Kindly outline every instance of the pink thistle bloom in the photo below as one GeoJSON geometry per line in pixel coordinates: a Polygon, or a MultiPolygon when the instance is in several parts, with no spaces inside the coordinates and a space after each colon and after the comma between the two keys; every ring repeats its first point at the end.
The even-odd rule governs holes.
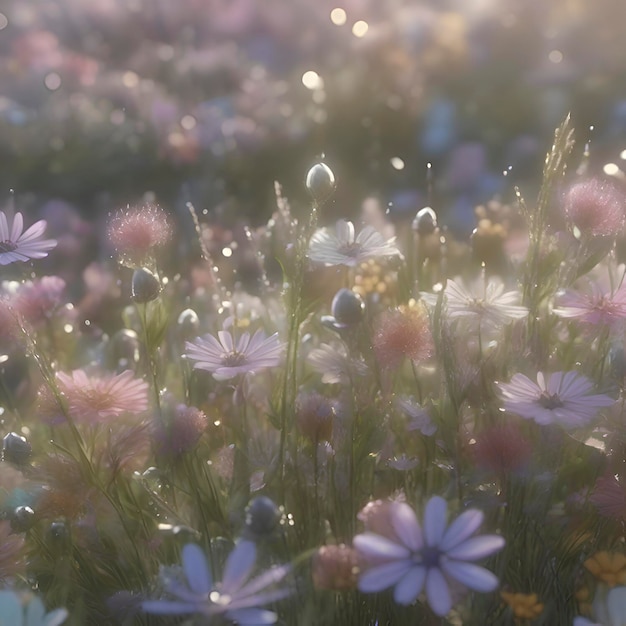
{"type": "Polygon", "coordinates": [[[155,205],[146,205],[142,207],[118,211],[109,223],[107,232],[109,241],[123,260],[132,265],[139,264],[153,254],[155,248],[161,247],[168,243],[172,237],[172,227],[169,218],[163,209],[155,205]]]}
{"type": "Polygon", "coordinates": [[[601,408],[613,405],[616,400],[604,394],[590,394],[594,385],[588,378],[573,371],[568,372],[557,372],[547,376],[538,371],[536,383],[520,373],[514,375],[509,383],[497,383],[501,395],[504,400],[503,410],[516,414],[526,419],[532,419],[540,425],[557,424],[572,428],[584,426],[592,420],[601,408]]]}
{"type": "Polygon", "coordinates": [[[186,351],[184,357],[194,361],[194,369],[201,369],[211,372],[216,380],[221,381],[231,379],[241,374],[253,373],[257,370],[276,366],[280,363],[283,347],[276,333],[267,338],[263,331],[257,330],[251,338],[250,333],[243,333],[236,344],[233,336],[229,331],[220,330],[217,338],[210,334],[197,337],[194,341],[185,343],[186,351]]]}
{"type": "Polygon", "coordinates": [[[587,293],[571,290],[566,290],[557,295],[557,304],[552,311],[559,317],[567,319],[574,319],[586,324],[614,326],[622,323],[626,318],[626,285],[623,285],[614,292],[605,292],[595,283],[590,283],[587,293]]]}
{"type": "Polygon", "coordinates": [[[90,377],[82,370],[74,370],[70,375],[62,372],[56,373],[60,391],[66,398],[70,414],[74,420],[83,422],[98,423],[103,421],[110,417],[115,417],[125,413],[139,414],[148,409],[148,385],[145,381],[135,378],[133,371],[127,370],[118,375],[110,375],[103,377],[90,377]]]}
{"type": "MultiPolygon", "coordinates": [[[[490,280],[485,284],[484,280],[479,280],[468,286],[462,284],[449,279],[444,290],[444,301],[448,318],[452,320],[462,320],[474,326],[500,327],[515,320],[525,318],[528,313],[527,308],[519,305],[521,297],[517,290],[504,292],[504,284],[495,278],[490,280]]],[[[422,299],[430,306],[436,305],[437,299],[437,294],[422,293],[422,299]]]]}
{"type": "Polygon", "coordinates": [[[400,252],[395,245],[395,237],[386,240],[383,236],[371,226],[366,226],[356,235],[353,223],[345,220],[340,220],[336,223],[335,232],[327,228],[317,230],[311,237],[308,254],[310,260],[315,263],[323,264],[327,266],[340,265],[354,267],[371,258],[386,256],[399,256],[400,252]]]}
{"type": "Polygon", "coordinates": [[[587,233],[596,236],[616,236],[624,226],[624,208],[625,196],[618,189],[608,182],[597,179],[591,179],[576,183],[569,188],[564,197],[564,211],[567,218],[583,233],[587,233]]]}
{"type": "Polygon", "coordinates": [[[47,224],[45,220],[40,220],[24,231],[23,217],[21,213],[16,213],[13,222],[11,229],[9,229],[7,218],[4,212],[0,211],[0,265],[7,265],[17,261],[27,262],[31,259],[40,259],[46,257],[49,250],[53,249],[57,244],[56,240],[41,240],[47,224]]]}
{"type": "Polygon", "coordinates": [[[474,536],[484,519],[483,513],[475,509],[467,510],[448,526],[447,521],[447,503],[442,497],[434,496],[428,502],[425,509],[423,527],[421,527],[412,508],[404,502],[391,502],[390,507],[391,537],[368,531],[354,537],[353,544],[362,560],[368,564],[360,574],[358,585],[359,590],[366,593],[378,592],[393,586],[395,602],[402,605],[411,605],[424,590],[428,604],[436,615],[443,617],[450,612],[453,603],[450,585],[458,583],[477,592],[489,592],[495,590],[499,584],[496,576],[488,570],[473,563],[502,549],[505,543],[504,539],[497,535],[474,536]]]}
{"type": "Polygon", "coordinates": [[[24,317],[30,324],[37,325],[52,317],[64,301],[62,297],[66,287],[65,281],[57,276],[47,276],[23,283],[18,289],[13,303],[16,311],[24,317]]]}

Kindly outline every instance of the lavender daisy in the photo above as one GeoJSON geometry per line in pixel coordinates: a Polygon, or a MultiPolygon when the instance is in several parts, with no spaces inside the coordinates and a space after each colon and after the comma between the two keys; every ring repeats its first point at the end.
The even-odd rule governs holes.
{"type": "Polygon", "coordinates": [[[419,524],[414,511],[404,502],[391,502],[390,518],[391,522],[390,537],[368,532],[356,536],[352,543],[361,557],[371,565],[360,574],[358,588],[364,593],[377,592],[394,586],[394,599],[398,604],[411,605],[424,589],[428,603],[436,615],[445,616],[452,608],[450,582],[455,581],[470,589],[481,592],[493,591],[498,585],[498,580],[493,573],[472,563],[496,552],[504,546],[504,539],[496,535],[472,536],[482,523],[484,515],[481,511],[473,509],[465,511],[447,528],[447,503],[442,497],[434,496],[428,502],[425,509],[423,530],[419,524]]]}
{"type": "Polygon", "coordinates": [[[238,542],[226,561],[222,582],[214,584],[206,558],[201,548],[194,544],[186,544],[182,551],[182,568],[185,580],[162,573],[165,590],[174,599],[150,600],[142,602],[142,608],[144,612],[163,615],[199,614],[208,617],[220,615],[242,626],[249,625],[274,624],[277,620],[277,615],[273,612],[260,607],[284,598],[290,594],[292,590],[285,588],[270,588],[282,581],[291,569],[288,565],[271,568],[251,580],[249,579],[256,560],[256,547],[254,542],[243,540],[238,542]]]}
{"type": "Polygon", "coordinates": [[[573,428],[583,426],[590,422],[601,408],[613,405],[616,400],[604,394],[591,394],[594,385],[588,378],[573,371],[568,372],[556,372],[550,375],[538,372],[536,383],[520,373],[514,375],[509,383],[497,383],[504,402],[503,410],[513,413],[527,419],[532,419],[539,424],[544,425],[554,423],[573,428]]]}
{"type": "Polygon", "coordinates": [[[216,339],[212,334],[207,334],[185,344],[186,350],[185,357],[194,361],[194,369],[201,369],[211,372],[216,380],[227,380],[235,377],[240,374],[252,373],[260,369],[277,366],[280,362],[282,353],[282,346],[276,333],[267,338],[262,331],[256,331],[252,337],[247,332],[242,334],[236,344],[233,336],[229,331],[220,330],[216,339]]]}
{"type": "Polygon", "coordinates": [[[318,229],[311,238],[309,246],[308,256],[311,261],[329,266],[336,265],[344,265],[350,267],[354,267],[371,258],[385,256],[399,256],[400,252],[395,245],[395,237],[386,240],[380,233],[370,226],[365,226],[356,236],[353,223],[345,220],[339,220],[336,225],[334,234],[329,228],[318,229]]]}
{"type": "Polygon", "coordinates": [[[40,220],[24,231],[23,217],[21,213],[16,213],[10,230],[5,212],[0,211],[0,265],[7,265],[17,261],[25,262],[31,259],[38,259],[46,257],[48,252],[57,245],[56,240],[39,240],[45,230],[47,224],[45,220],[40,220]]]}
{"type": "MultiPolygon", "coordinates": [[[[518,304],[521,298],[519,291],[504,291],[504,284],[496,279],[491,279],[486,283],[482,280],[476,281],[467,287],[459,282],[448,280],[444,292],[447,315],[450,320],[462,320],[476,326],[498,328],[514,320],[526,318],[528,312],[527,308],[518,304]]],[[[422,293],[422,298],[429,306],[434,306],[437,301],[437,294],[422,293]]]]}
{"type": "Polygon", "coordinates": [[[558,294],[553,311],[557,316],[567,319],[573,319],[589,325],[604,325],[614,327],[623,325],[626,318],[626,284],[614,291],[604,291],[597,283],[591,282],[586,291],[566,290],[558,294]]]}

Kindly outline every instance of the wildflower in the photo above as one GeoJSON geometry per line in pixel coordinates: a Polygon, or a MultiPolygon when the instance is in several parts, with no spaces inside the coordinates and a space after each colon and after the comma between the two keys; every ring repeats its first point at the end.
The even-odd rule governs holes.
{"type": "Polygon", "coordinates": [[[253,373],[257,370],[277,366],[281,361],[282,346],[276,333],[267,338],[261,330],[256,331],[252,337],[246,332],[242,334],[236,344],[230,331],[220,330],[217,339],[212,335],[208,334],[198,337],[194,341],[185,343],[186,350],[185,357],[194,361],[194,369],[201,369],[211,372],[214,378],[221,381],[230,379],[242,374],[253,373]]]}
{"type": "Polygon", "coordinates": [[[348,383],[356,376],[363,376],[367,374],[368,370],[367,366],[362,359],[352,359],[347,353],[344,345],[333,346],[326,344],[321,344],[319,348],[314,349],[309,353],[308,358],[309,362],[315,370],[322,374],[322,382],[327,384],[342,383],[348,383]]]}
{"type": "Polygon", "coordinates": [[[56,276],[46,276],[41,278],[26,282],[20,285],[13,302],[16,312],[33,325],[41,324],[51,317],[61,305],[63,301],[62,297],[65,290],[66,284],[64,280],[56,276]]]}
{"type": "Polygon", "coordinates": [[[622,586],[608,588],[604,585],[599,585],[596,591],[592,607],[592,613],[594,621],[581,617],[576,617],[573,622],[573,626],[626,626],[626,587],[622,586]]]}
{"type": "Polygon", "coordinates": [[[590,283],[588,289],[584,292],[572,290],[566,290],[557,294],[556,306],[552,310],[559,317],[567,319],[573,319],[586,324],[597,325],[615,326],[623,323],[626,318],[626,283],[613,292],[606,292],[595,283],[590,283]]]}
{"type": "Polygon", "coordinates": [[[573,371],[569,372],[556,372],[546,377],[542,372],[537,372],[537,384],[520,373],[514,375],[509,383],[497,383],[504,402],[504,410],[534,421],[542,425],[557,423],[572,428],[583,426],[595,417],[600,408],[610,406],[616,401],[604,394],[589,394],[594,385],[588,378],[573,371]]]}
{"type": "Polygon", "coordinates": [[[118,416],[126,412],[136,414],[141,413],[148,408],[148,386],[145,381],[135,378],[133,371],[127,370],[116,376],[110,375],[102,377],[89,377],[84,370],[78,369],[69,374],[61,372],[57,373],[59,389],[66,399],[70,415],[74,420],[95,423],[102,422],[108,418],[118,416]]]}
{"type": "Polygon", "coordinates": [[[296,421],[301,432],[306,437],[311,441],[317,443],[330,440],[332,434],[333,422],[335,418],[335,407],[333,401],[314,391],[309,393],[300,393],[296,399],[296,421]]]}
{"type": "Polygon", "coordinates": [[[394,587],[394,599],[399,604],[408,605],[414,602],[424,588],[429,605],[437,616],[445,616],[452,608],[450,582],[455,581],[470,589],[482,592],[494,591],[499,581],[493,573],[470,562],[492,555],[504,546],[504,539],[498,535],[472,536],[482,523],[484,517],[481,511],[473,509],[465,511],[447,528],[447,504],[443,498],[435,496],[428,501],[425,511],[423,530],[419,524],[414,512],[405,502],[392,502],[390,516],[396,539],[370,532],[357,535],[352,542],[359,554],[369,566],[359,577],[358,589],[363,592],[375,592],[394,587]]]}
{"type": "Polygon", "coordinates": [[[58,608],[46,614],[43,602],[37,597],[31,594],[20,594],[18,591],[8,590],[0,590],[0,614],[2,621],[0,623],[12,626],[59,626],[64,623],[68,616],[68,611],[64,608],[58,608]]]}
{"type": "Polygon", "coordinates": [[[507,605],[511,608],[516,619],[536,619],[543,612],[544,604],[539,601],[536,593],[527,594],[502,591],[500,595],[507,605]]]}
{"type": "Polygon", "coordinates": [[[327,265],[344,265],[350,267],[355,267],[364,261],[373,257],[388,256],[399,256],[400,252],[395,245],[395,237],[385,240],[383,236],[371,226],[365,226],[355,237],[355,229],[353,223],[345,220],[339,220],[336,225],[334,234],[329,228],[318,229],[311,237],[308,254],[309,258],[312,262],[327,265]]]}
{"type": "Polygon", "coordinates": [[[49,250],[53,249],[58,243],[54,240],[39,240],[45,230],[47,224],[45,220],[40,220],[23,232],[23,218],[21,213],[16,213],[13,221],[12,228],[9,229],[7,218],[4,212],[0,211],[0,265],[6,265],[18,261],[27,261],[31,259],[40,259],[46,257],[49,250]]]}
{"type": "Polygon", "coordinates": [[[344,544],[321,546],[314,555],[312,565],[312,573],[313,583],[316,589],[324,589],[338,591],[352,590],[357,586],[358,565],[357,554],[354,549],[344,544]]]}
{"type": "Polygon", "coordinates": [[[334,192],[336,184],[335,176],[331,169],[324,163],[320,162],[311,167],[306,175],[305,186],[311,195],[316,202],[323,202],[329,198],[334,192]]]}
{"type": "Polygon", "coordinates": [[[171,600],[148,600],[141,603],[144,612],[162,615],[200,614],[207,617],[222,615],[227,619],[242,625],[265,624],[276,623],[277,614],[259,607],[284,598],[291,594],[289,589],[268,589],[283,579],[290,570],[290,566],[273,567],[252,580],[248,580],[256,560],[256,547],[255,542],[243,540],[238,542],[226,561],[222,583],[213,584],[211,573],[204,554],[200,547],[194,544],[186,544],[182,551],[182,567],[185,581],[163,575],[164,586],[167,593],[175,598],[171,600]]]}
{"type": "Polygon", "coordinates": [[[623,485],[615,476],[609,474],[601,476],[597,479],[589,499],[592,504],[597,508],[600,515],[615,519],[626,519],[626,491],[623,485]]]}
{"type": "Polygon", "coordinates": [[[382,313],[376,321],[374,329],[373,346],[377,358],[381,366],[386,369],[397,369],[405,358],[409,358],[414,363],[418,363],[427,359],[433,354],[434,344],[430,329],[428,316],[422,308],[400,307],[400,308],[382,313]]]}
{"type": "Polygon", "coordinates": [[[179,404],[167,410],[167,418],[160,419],[155,425],[154,432],[158,453],[169,458],[177,458],[194,449],[207,426],[208,422],[205,414],[197,408],[183,404],[179,404]]]}
{"type": "Polygon", "coordinates": [[[576,183],[569,188],[565,194],[563,201],[563,208],[566,216],[582,233],[594,236],[614,236],[618,234],[624,223],[624,195],[609,183],[598,179],[592,179],[576,183]]]}
{"type": "MultiPolygon", "coordinates": [[[[525,318],[529,312],[526,308],[518,304],[521,297],[518,291],[512,291],[504,292],[504,284],[496,279],[490,279],[486,283],[482,280],[477,281],[468,287],[453,280],[448,280],[445,287],[444,298],[447,315],[450,320],[461,320],[473,326],[480,327],[497,328],[515,320],[525,318]]],[[[422,293],[422,298],[429,306],[434,306],[437,301],[437,294],[422,293]]]]}
{"type": "Polygon", "coordinates": [[[109,223],[107,234],[109,240],[124,263],[133,266],[137,265],[151,256],[154,250],[167,244],[172,236],[172,227],[169,219],[164,210],[155,205],[148,204],[142,207],[118,211],[109,223]]]}
{"type": "Polygon", "coordinates": [[[406,427],[406,431],[414,431],[418,430],[425,436],[431,436],[435,434],[437,427],[432,421],[427,411],[416,402],[412,396],[398,396],[395,401],[396,406],[409,418],[406,427]]]}
{"type": "Polygon", "coordinates": [[[616,552],[600,551],[595,553],[584,562],[585,568],[594,575],[597,579],[611,587],[626,584],[626,556],[622,553],[616,552]]]}

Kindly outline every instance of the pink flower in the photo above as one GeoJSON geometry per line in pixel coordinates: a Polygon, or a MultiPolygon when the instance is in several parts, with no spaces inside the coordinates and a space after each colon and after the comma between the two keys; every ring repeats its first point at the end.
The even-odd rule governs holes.
{"type": "Polygon", "coordinates": [[[587,233],[596,236],[616,236],[624,225],[624,208],[625,195],[611,184],[598,179],[591,179],[576,183],[569,188],[564,197],[564,211],[567,218],[583,233],[587,233]]]}
{"type": "Polygon", "coordinates": [[[57,378],[60,390],[66,399],[69,411],[73,419],[83,422],[98,423],[103,421],[110,417],[115,417],[127,412],[137,414],[148,409],[148,386],[145,381],[135,378],[133,371],[127,370],[118,375],[110,375],[102,377],[90,377],[82,370],[74,370],[71,375],[61,372],[57,373],[57,378]]]}
{"type": "Polygon", "coordinates": [[[198,337],[193,342],[186,342],[185,346],[187,351],[184,356],[189,359],[195,361],[193,369],[201,369],[211,372],[216,380],[227,380],[242,374],[252,373],[257,370],[276,366],[280,363],[282,352],[282,345],[278,338],[278,332],[267,338],[264,333],[259,330],[251,337],[249,333],[243,333],[235,344],[234,337],[229,331],[220,330],[217,338],[210,334],[198,337]]]}
{"type": "Polygon", "coordinates": [[[554,313],[561,318],[577,320],[581,322],[593,325],[607,325],[614,326],[623,322],[626,318],[626,283],[613,292],[605,292],[595,283],[590,283],[587,292],[567,290],[557,295],[556,305],[553,309],[554,313]]]}
{"type": "Polygon", "coordinates": [[[514,375],[509,383],[497,383],[504,402],[503,409],[527,419],[532,419],[539,424],[543,425],[556,423],[568,427],[574,428],[586,425],[594,418],[600,408],[610,406],[616,401],[605,394],[590,394],[594,386],[588,378],[573,371],[569,372],[557,372],[546,376],[541,372],[537,372],[537,383],[520,373],[514,375]]]}
{"type": "Polygon", "coordinates": [[[32,225],[24,233],[23,226],[23,218],[21,213],[16,213],[13,221],[12,228],[9,229],[7,218],[4,212],[0,211],[0,265],[6,265],[18,261],[24,262],[33,259],[38,259],[46,257],[48,252],[58,244],[55,240],[39,240],[45,230],[47,224],[45,220],[41,220],[32,225]]]}
{"type": "Polygon", "coordinates": [[[21,285],[18,290],[14,302],[14,306],[17,312],[23,316],[30,324],[37,325],[52,317],[55,312],[62,304],[62,298],[66,285],[64,280],[56,276],[46,276],[41,278],[26,282],[21,285]]]}

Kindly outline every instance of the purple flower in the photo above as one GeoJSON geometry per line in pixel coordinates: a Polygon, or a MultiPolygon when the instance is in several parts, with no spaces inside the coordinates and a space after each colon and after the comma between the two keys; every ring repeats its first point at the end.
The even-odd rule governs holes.
{"type": "Polygon", "coordinates": [[[353,223],[345,220],[338,220],[336,225],[334,234],[330,229],[325,228],[317,230],[311,237],[308,254],[310,260],[315,263],[323,264],[327,266],[338,265],[343,265],[354,268],[364,261],[374,257],[387,256],[399,256],[400,252],[395,245],[395,237],[387,240],[376,230],[371,226],[365,226],[356,236],[353,223]]]}
{"type": "Polygon", "coordinates": [[[624,323],[626,319],[626,285],[622,285],[615,291],[604,291],[597,283],[590,283],[588,289],[584,292],[566,290],[558,294],[556,305],[552,310],[558,317],[574,319],[592,325],[598,325],[617,326],[624,323]]]}
{"type": "Polygon", "coordinates": [[[251,337],[249,333],[243,333],[235,345],[234,337],[229,331],[220,330],[217,338],[210,334],[205,335],[185,344],[186,350],[185,357],[195,361],[194,368],[201,369],[211,372],[216,380],[227,380],[235,377],[240,374],[251,373],[259,369],[276,366],[281,362],[282,346],[278,338],[278,332],[267,339],[262,331],[258,331],[251,337]]]}
{"type": "Polygon", "coordinates": [[[594,386],[588,378],[573,371],[568,372],[557,372],[547,376],[538,371],[536,383],[520,373],[514,375],[509,383],[497,383],[504,402],[503,410],[513,413],[527,419],[532,419],[542,425],[557,423],[572,428],[583,426],[593,419],[600,408],[613,405],[615,400],[605,394],[590,394],[594,386]]]}
{"type": "Polygon", "coordinates": [[[392,502],[390,515],[393,537],[367,532],[356,536],[352,542],[360,556],[371,564],[360,574],[358,587],[361,592],[375,592],[394,587],[394,599],[398,604],[410,605],[424,589],[427,601],[436,615],[445,616],[452,608],[450,582],[455,582],[473,590],[483,592],[493,591],[498,585],[498,580],[493,573],[470,562],[493,554],[504,546],[504,539],[496,535],[472,536],[482,523],[484,515],[481,511],[473,509],[465,511],[447,528],[447,503],[442,497],[434,496],[428,502],[425,509],[423,530],[419,525],[414,511],[404,502],[392,502]]]}
{"type": "Polygon", "coordinates": [[[226,560],[222,583],[213,584],[211,572],[204,553],[200,547],[194,544],[186,544],[182,551],[182,567],[184,575],[184,582],[175,577],[163,576],[165,591],[174,598],[170,600],[148,600],[141,603],[144,612],[162,615],[200,614],[207,617],[222,615],[227,619],[243,626],[248,625],[274,624],[278,616],[273,612],[259,607],[284,598],[291,593],[291,589],[268,589],[284,578],[290,570],[290,566],[286,565],[269,569],[250,581],[249,579],[256,560],[256,547],[254,542],[243,540],[238,542],[226,560]]]}
{"type": "Polygon", "coordinates": [[[0,265],[7,265],[17,261],[27,261],[31,259],[38,259],[46,257],[48,252],[58,244],[55,240],[38,240],[43,234],[46,227],[46,220],[41,220],[35,223],[24,232],[23,227],[23,218],[21,213],[16,213],[13,221],[12,228],[9,229],[7,218],[4,212],[0,211],[0,265]]]}

